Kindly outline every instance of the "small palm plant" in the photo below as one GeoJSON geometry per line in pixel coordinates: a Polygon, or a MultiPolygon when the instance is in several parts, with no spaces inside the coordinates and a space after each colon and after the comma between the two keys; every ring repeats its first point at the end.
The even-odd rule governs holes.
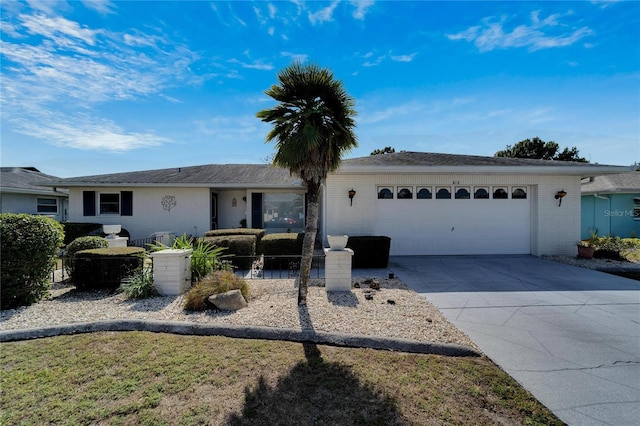
{"type": "Polygon", "coordinates": [[[214,271],[221,270],[229,270],[233,267],[226,259],[231,255],[224,255],[225,247],[219,247],[195,238],[183,235],[175,239],[171,247],[159,242],[148,245],[152,251],[158,251],[168,249],[192,249],[191,264],[192,282],[198,281],[214,271]]]}

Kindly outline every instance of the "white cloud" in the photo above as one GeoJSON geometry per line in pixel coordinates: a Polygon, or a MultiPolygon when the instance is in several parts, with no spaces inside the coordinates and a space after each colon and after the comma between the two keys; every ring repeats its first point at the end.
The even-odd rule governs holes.
{"type": "Polygon", "coordinates": [[[244,62],[234,58],[227,61],[230,63],[237,64],[241,66],[242,68],[262,70],[269,71],[275,68],[272,64],[265,63],[261,60],[257,60],[253,62],[249,63],[250,62],[244,62]]]}
{"type": "MultiPolygon", "coordinates": [[[[484,19],[482,25],[470,27],[458,33],[446,35],[448,39],[454,41],[463,40],[471,42],[482,52],[487,52],[496,49],[519,48],[526,47],[530,51],[559,47],[569,46],[588,36],[593,35],[593,31],[587,27],[583,27],[567,29],[568,25],[558,22],[565,16],[558,14],[553,14],[541,20],[539,11],[535,11],[530,14],[530,24],[517,26],[510,29],[506,26],[509,20],[506,16],[497,20],[492,17],[484,19]]],[[[570,11],[567,15],[571,15],[570,11]]]]}
{"type": "Polygon", "coordinates": [[[28,29],[29,34],[40,35],[50,39],[63,46],[72,44],[68,38],[70,37],[92,46],[94,45],[96,36],[99,32],[87,28],[83,28],[76,22],[71,21],[61,17],[56,17],[50,18],[43,15],[28,15],[24,14],[19,16],[23,26],[28,29]]]}
{"type": "Polygon", "coordinates": [[[17,125],[17,130],[24,134],[41,139],[58,146],[86,150],[93,150],[115,152],[123,152],[141,148],[159,145],[169,140],[151,133],[127,132],[111,121],[95,118],[85,114],[68,115],[53,113],[49,111],[40,111],[37,121],[25,118],[13,122],[17,125]]]}
{"type": "Polygon", "coordinates": [[[309,12],[308,15],[309,20],[312,25],[316,25],[317,23],[321,23],[333,21],[333,14],[336,8],[339,3],[339,0],[333,0],[331,4],[324,8],[320,9],[315,12],[309,12]]]}
{"type": "Polygon", "coordinates": [[[413,61],[413,60],[417,54],[417,53],[418,52],[407,55],[391,55],[391,60],[398,62],[409,62],[413,61]]]}
{"type": "Polygon", "coordinates": [[[370,7],[373,6],[374,2],[373,0],[357,0],[349,2],[355,7],[355,11],[353,12],[353,16],[355,19],[362,20],[364,19],[367,12],[370,7]]]}
{"type": "Polygon", "coordinates": [[[281,56],[291,58],[292,62],[293,61],[304,63],[308,61],[308,55],[306,54],[299,54],[288,52],[281,52],[281,56]]]}
{"type": "Polygon", "coordinates": [[[108,0],[82,0],[82,2],[87,8],[92,9],[96,11],[101,14],[105,15],[114,13],[114,9],[116,8],[115,4],[108,0]]]}
{"type": "Polygon", "coordinates": [[[2,119],[13,126],[16,132],[40,138],[49,143],[76,148],[123,151],[163,143],[164,139],[150,132],[138,133],[125,130],[112,121],[101,119],[96,109],[99,104],[146,98],[153,96],[172,102],[180,101],[162,93],[168,88],[183,84],[196,84],[200,82],[189,70],[190,64],[199,58],[182,44],[173,42],[163,35],[138,32],[131,34],[114,33],[104,29],[93,29],[60,16],[45,16],[40,11],[30,15],[25,13],[3,17],[3,25],[10,22],[12,30],[0,43],[0,54],[2,58],[2,119]]]}

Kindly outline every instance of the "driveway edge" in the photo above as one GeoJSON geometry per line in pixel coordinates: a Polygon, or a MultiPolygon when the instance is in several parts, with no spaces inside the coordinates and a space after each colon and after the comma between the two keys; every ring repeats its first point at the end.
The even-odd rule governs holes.
{"type": "Polygon", "coordinates": [[[0,330],[0,342],[9,342],[58,336],[110,331],[140,331],[186,335],[211,336],[222,336],[234,338],[277,340],[306,343],[312,343],[343,347],[364,348],[412,353],[431,354],[458,357],[475,357],[483,355],[478,351],[465,345],[416,341],[414,340],[330,333],[280,328],[234,326],[235,325],[216,325],[179,321],[139,320],[110,320],[101,321],[77,323],[33,329],[0,330]]]}

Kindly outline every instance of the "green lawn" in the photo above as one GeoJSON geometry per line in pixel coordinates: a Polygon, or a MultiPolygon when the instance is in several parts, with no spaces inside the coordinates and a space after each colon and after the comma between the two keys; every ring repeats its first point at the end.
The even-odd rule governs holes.
{"type": "Polygon", "coordinates": [[[103,424],[194,425],[198,424],[261,425],[287,424],[298,425],[322,425],[535,424],[563,424],[505,373],[484,357],[458,358],[283,342],[131,332],[67,336],[3,344],[0,353],[1,424],[103,424]]]}

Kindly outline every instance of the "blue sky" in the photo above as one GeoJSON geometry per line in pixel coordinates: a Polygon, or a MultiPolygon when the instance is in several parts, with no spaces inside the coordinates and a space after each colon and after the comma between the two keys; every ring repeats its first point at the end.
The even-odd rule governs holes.
{"type": "Polygon", "coordinates": [[[1,19],[1,161],[3,166],[35,166],[45,173],[65,177],[215,163],[262,163],[273,152],[273,145],[263,143],[270,126],[254,118],[257,111],[275,105],[263,92],[276,82],[276,72],[297,59],[330,68],[356,101],[358,146],[348,157],[365,156],[378,147],[392,146],[397,150],[488,155],[524,139],[537,136],[567,146],[577,146],[582,156],[601,164],[629,165],[640,161],[640,2],[459,2],[401,1],[310,2],[292,1],[171,2],[135,1],[3,1],[1,19]]]}

